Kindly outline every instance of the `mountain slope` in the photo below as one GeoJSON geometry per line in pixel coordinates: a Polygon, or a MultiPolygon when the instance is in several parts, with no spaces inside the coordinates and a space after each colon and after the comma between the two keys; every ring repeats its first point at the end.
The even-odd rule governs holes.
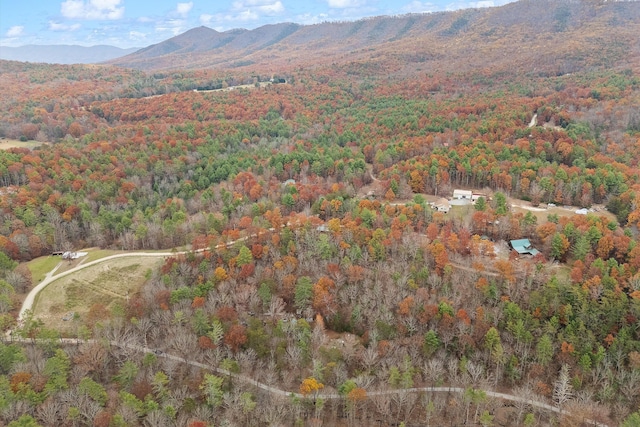
{"type": "Polygon", "coordinates": [[[122,49],[117,47],[104,45],[99,45],[88,47],[73,45],[26,45],[19,47],[8,47],[4,46],[0,47],[0,59],[30,62],[67,64],[82,63],[86,64],[102,62],[116,58],[135,52],[138,48],[122,49]]]}
{"type": "Polygon", "coordinates": [[[376,17],[353,22],[333,22],[304,26],[288,23],[264,26],[253,30],[234,30],[221,33],[205,27],[200,27],[129,55],[109,62],[121,66],[149,70],[187,68],[235,68],[245,66],[273,70],[292,67],[363,61],[383,62],[387,60],[401,61],[395,67],[397,71],[408,66],[406,62],[421,63],[420,68],[428,69],[432,66],[439,69],[460,70],[484,67],[511,69],[514,65],[524,70],[559,73],[587,67],[629,63],[636,60],[639,51],[640,17],[640,2],[522,0],[501,7],[429,14],[414,14],[392,17],[376,17]]]}

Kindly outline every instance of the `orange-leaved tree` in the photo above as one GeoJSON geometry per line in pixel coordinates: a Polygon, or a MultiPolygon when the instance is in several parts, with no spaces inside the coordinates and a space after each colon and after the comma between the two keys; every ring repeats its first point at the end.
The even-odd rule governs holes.
{"type": "Polygon", "coordinates": [[[312,393],[314,393],[324,388],[324,384],[312,377],[308,377],[303,380],[300,386],[300,393],[306,396],[312,393]]]}

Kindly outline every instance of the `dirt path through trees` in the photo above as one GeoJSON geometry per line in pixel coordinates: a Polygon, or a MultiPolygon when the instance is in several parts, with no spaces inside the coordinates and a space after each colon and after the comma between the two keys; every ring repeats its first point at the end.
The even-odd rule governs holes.
{"type": "MultiPolygon", "coordinates": [[[[248,376],[232,372],[222,368],[213,366],[167,353],[159,352],[153,349],[138,345],[109,341],[109,344],[116,347],[130,349],[148,354],[154,354],[158,357],[164,358],[214,372],[223,376],[234,379],[276,396],[304,399],[308,398],[328,400],[346,399],[340,393],[318,393],[307,396],[297,392],[285,390],[262,383],[248,376]]],[[[563,415],[575,415],[564,409],[547,403],[520,396],[488,390],[482,390],[487,396],[512,402],[525,404],[540,409],[563,415]]],[[[405,393],[440,393],[465,394],[466,388],[440,386],[442,387],[417,387],[413,388],[372,391],[367,391],[367,397],[393,395],[405,393]]],[[[88,340],[61,338],[60,342],[66,345],[99,344],[104,344],[105,340],[88,340]]],[[[609,427],[608,425],[600,423],[594,420],[584,418],[582,422],[597,427],[609,427]]],[[[12,342],[34,343],[47,340],[12,338],[12,342]]]]}

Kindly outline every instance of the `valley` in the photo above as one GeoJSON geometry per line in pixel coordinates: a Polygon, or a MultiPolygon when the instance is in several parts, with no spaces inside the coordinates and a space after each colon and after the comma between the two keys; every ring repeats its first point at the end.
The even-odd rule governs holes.
{"type": "Polygon", "coordinates": [[[251,30],[218,31],[201,26],[102,65],[69,65],[0,61],[0,328],[0,424],[11,426],[388,426],[637,426],[640,421],[640,96],[640,2],[537,2],[523,0],[492,8],[372,18],[359,21],[269,25],[251,30]]]}

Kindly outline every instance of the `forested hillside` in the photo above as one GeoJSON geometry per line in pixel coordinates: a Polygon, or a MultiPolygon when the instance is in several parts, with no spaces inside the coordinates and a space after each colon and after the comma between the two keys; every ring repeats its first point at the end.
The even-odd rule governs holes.
{"type": "Polygon", "coordinates": [[[431,72],[482,70],[486,69],[527,73],[560,74],[574,72],[585,67],[627,64],[637,58],[640,48],[637,35],[640,31],[640,12],[636,1],[564,0],[521,0],[499,7],[461,10],[454,12],[373,17],[353,22],[327,22],[304,26],[291,23],[268,25],[251,30],[232,30],[221,33],[206,27],[199,27],[110,62],[117,65],[144,70],[223,69],[270,72],[293,67],[321,67],[328,63],[365,62],[374,67],[386,67],[389,73],[406,75],[420,69],[431,72]]]}
{"type": "MultiPolygon", "coordinates": [[[[451,66],[455,61],[442,52],[442,69],[407,60],[415,51],[399,43],[397,51],[375,50],[376,59],[349,59],[307,67],[291,66],[148,72],[105,66],[62,66],[0,61],[0,300],[0,325],[8,334],[0,344],[0,424],[23,425],[167,426],[268,425],[585,425],[586,419],[608,425],[636,426],[640,420],[640,203],[640,71],[637,48],[623,51],[613,41],[602,39],[608,50],[588,52],[569,70],[558,70],[558,63],[534,62],[528,52],[480,68],[451,66]],[[20,323],[16,320],[23,298],[37,281],[27,261],[56,252],[90,247],[131,251],[175,250],[157,269],[147,271],[142,288],[105,304],[96,302],[58,328],[30,313],[20,323]],[[428,203],[451,197],[454,189],[469,189],[484,196],[473,205],[453,206],[447,214],[428,203]],[[527,238],[540,254],[518,255],[507,241],[527,238]],[[34,148],[15,147],[20,140],[44,143],[34,148]],[[491,396],[490,390],[512,395],[516,402],[491,396]],[[620,63],[601,64],[607,51],[620,63]],[[436,387],[456,387],[464,390],[444,392],[436,387]],[[553,405],[558,413],[530,401],[553,405]],[[59,338],[78,338],[72,346],[59,338]]],[[[580,13],[598,15],[603,3],[580,2],[580,13]]],[[[520,2],[491,12],[504,22],[520,2]]],[[[639,3],[615,3],[633,17],[639,3]]],[[[570,27],[587,40],[593,29],[570,27]]],[[[482,34],[468,30],[469,47],[482,34]]],[[[426,17],[456,20],[457,13],[426,17]]],[[[542,29],[550,38],[564,28],[542,29]]]]}

